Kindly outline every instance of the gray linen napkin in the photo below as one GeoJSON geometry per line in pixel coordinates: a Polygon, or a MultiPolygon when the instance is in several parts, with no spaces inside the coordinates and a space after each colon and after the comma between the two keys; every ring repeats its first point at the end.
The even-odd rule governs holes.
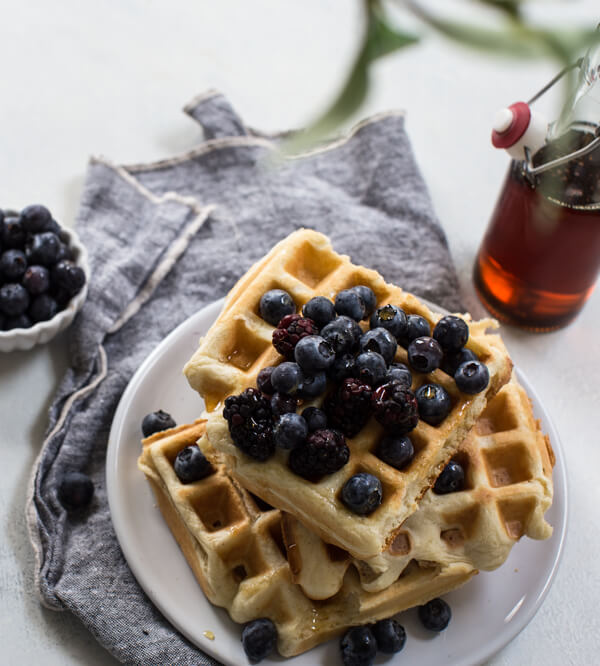
{"type": "Polygon", "coordinates": [[[401,113],[385,113],[361,123],[347,136],[295,159],[277,158],[277,140],[249,131],[224,97],[212,91],[193,100],[184,110],[202,126],[206,140],[185,155],[153,164],[119,167],[99,158],[90,162],[76,227],[90,254],[92,278],[86,304],[70,330],[70,366],[50,409],[50,425],[31,481],[28,517],[32,542],[37,555],[36,577],[43,603],[52,609],[72,611],[116,658],[127,664],[216,664],[180,635],[153,606],[138,585],[122,555],[113,530],[107,502],[104,471],[106,448],[112,418],[124,388],[141,362],[172,329],[203,306],[223,296],[250,265],[268,251],[273,244],[300,226],[312,227],[329,235],[336,250],[350,255],[353,261],[379,270],[386,279],[452,310],[460,309],[457,283],[445,240],[411,151],[401,113]],[[57,481],[68,470],[85,471],[96,486],[93,503],[83,515],[68,515],[56,498],[57,481]]]}

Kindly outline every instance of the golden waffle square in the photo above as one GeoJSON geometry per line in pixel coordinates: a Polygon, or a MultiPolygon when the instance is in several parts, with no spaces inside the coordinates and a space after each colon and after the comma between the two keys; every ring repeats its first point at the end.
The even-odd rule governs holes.
{"type": "Polygon", "coordinates": [[[309,598],[322,599],[337,593],[343,583],[345,573],[352,564],[357,568],[363,589],[373,591],[383,590],[394,581],[411,561],[416,561],[423,566],[434,565],[464,564],[476,570],[493,570],[505,561],[515,543],[523,536],[546,540],[553,532],[544,518],[553,498],[552,470],[554,458],[549,439],[540,431],[540,424],[534,418],[530,401],[525,391],[514,376],[494,398],[453,457],[465,469],[465,485],[462,491],[439,495],[428,489],[415,512],[406,521],[390,546],[382,555],[367,561],[358,561],[340,555],[289,514],[284,514],[283,533],[293,577],[309,598]]]}
{"type": "Polygon", "coordinates": [[[245,491],[231,475],[219,454],[212,449],[204,436],[199,445],[213,464],[214,473],[202,480],[182,485],[174,472],[173,461],[180,450],[194,443],[204,433],[205,421],[200,421],[157,433],[143,440],[143,449],[138,464],[150,482],[161,511],[208,600],[226,609],[234,622],[243,623],[261,617],[271,618],[278,630],[278,652],[287,657],[301,653],[341,633],[350,626],[371,623],[444,594],[468,581],[477,572],[462,563],[422,568],[412,560],[399,577],[383,591],[372,593],[363,589],[355,569],[348,570],[335,596],[323,601],[310,600],[293,581],[281,530],[282,513],[245,491]]]}
{"type": "MultiPolygon", "coordinates": [[[[223,310],[184,369],[188,381],[203,397],[209,413],[207,431],[211,445],[227,455],[227,463],[243,486],[271,504],[293,515],[324,539],[349,552],[360,560],[379,555],[393,540],[401,524],[416,508],[419,500],[457,448],[490,399],[510,377],[511,363],[500,337],[486,332],[497,325],[492,319],[473,323],[466,317],[471,332],[467,345],[488,367],[490,379],[487,389],[476,396],[459,392],[452,377],[438,369],[427,375],[414,372],[413,391],[426,382],[441,384],[451,396],[452,410],[445,420],[435,427],[421,421],[410,435],[416,450],[415,457],[407,469],[400,471],[384,463],[372,453],[384,430],[373,418],[348,444],[351,452],[349,462],[340,470],[317,483],[309,482],[291,472],[287,465],[287,452],[279,451],[266,462],[256,462],[234,446],[222,413],[224,398],[255,385],[259,369],[279,363],[282,359],[271,344],[273,328],[258,315],[260,297],[271,288],[282,288],[290,294],[299,310],[306,301],[319,294],[331,298],[341,290],[360,284],[370,287],[376,295],[378,306],[391,303],[400,307],[408,314],[420,314],[433,327],[440,317],[414,296],[386,282],[374,271],[351,263],[348,257],[335,253],[326,237],[314,231],[304,229],[293,233],[246,273],[228,295],[223,310]],[[384,502],[370,516],[358,516],[350,512],[338,498],[346,479],[358,472],[370,472],[382,482],[384,502]]],[[[395,361],[407,362],[406,350],[399,346],[395,361]]]]}

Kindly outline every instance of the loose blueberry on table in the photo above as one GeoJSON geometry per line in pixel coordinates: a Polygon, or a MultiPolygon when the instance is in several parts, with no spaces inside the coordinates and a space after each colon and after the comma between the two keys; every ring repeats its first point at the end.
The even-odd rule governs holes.
{"type": "Polygon", "coordinates": [[[57,495],[60,502],[69,512],[74,512],[82,509],[89,505],[92,499],[94,491],[94,487],[90,477],[83,473],[73,471],[66,472],[60,481],[58,487],[57,495]]]}
{"type": "Polygon", "coordinates": [[[73,297],[80,292],[85,283],[85,272],[74,263],[74,258],[65,240],[64,233],[47,208],[40,205],[32,205],[25,208],[19,213],[0,211],[0,330],[8,331],[17,328],[29,328],[35,323],[52,319],[56,313],[65,308],[73,297]]]}

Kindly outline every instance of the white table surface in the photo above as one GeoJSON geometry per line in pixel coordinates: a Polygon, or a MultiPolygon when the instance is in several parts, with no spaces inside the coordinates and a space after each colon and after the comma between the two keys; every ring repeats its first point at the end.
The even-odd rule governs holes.
{"type": "MultiPolygon", "coordinates": [[[[117,162],[139,162],[177,154],[201,139],[198,127],[179,111],[193,95],[212,87],[225,93],[250,125],[272,131],[307,124],[331,96],[353,56],[360,27],[359,5],[351,0],[271,0],[202,2],[187,0],[105,0],[95,3],[78,0],[0,0],[0,67],[2,87],[0,102],[0,206],[17,207],[43,201],[64,225],[73,226],[88,155],[102,154],[117,162]]],[[[482,314],[469,278],[472,264],[509,160],[489,146],[490,121],[497,108],[535,92],[557,69],[553,65],[494,60],[431,37],[419,46],[380,62],[374,72],[372,93],[360,116],[394,107],[407,109],[407,127],[458,268],[465,302],[476,316],[482,314]]],[[[577,321],[565,330],[538,336],[504,326],[503,335],[515,362],[523,369],[555,421],[567,456],[570,500],[570,528],[561,567],[545,602],[528,627],[488,663],[494,666],[521,664],[597,664],[600,629],[600,557],[599,485],[600,453],[597,413],[600,403],[600,296],[595,292],[577,321]]],[[[0,355],[0,444],[2,453],[0,567],[0,663],[103,666],[116,663],[73,616],[42,609],[33,586],[33,557],[26,531],[24,513],[26,483],[41,444],[49,404],[67,364],[64,335],[42,348],[0,355]]],[[[548,11],[550,19],[599,21],[597,0],[583,0],[562,8],[554,2],[548,11]]]]}

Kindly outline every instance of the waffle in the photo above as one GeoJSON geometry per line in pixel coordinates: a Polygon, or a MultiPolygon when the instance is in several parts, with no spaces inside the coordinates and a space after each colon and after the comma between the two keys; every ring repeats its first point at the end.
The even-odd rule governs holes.
{"type": "MultiPolygon", "coordinates": [[[[492,320],[469,322],[470,336],[467,346],[489,367],[490,383],[484,392],[471,397],[458,391],[453,379],[439,369],[426,375],[414,373],[413,391],[428,381],[438,383],[448,391],[452,401],[452,410],[444,422],[435,428],[421,421],[410,434],[417,453],[408,468],[400,472],[370,453],[384,432],[372,418],[355,438],[348,440],[351,453],[350,460],[342,469],[317,483],[310,483],[287,469],[287,453],[279,451],[266,463],[252,460],[234,446],[222,413],[224,398],[256,384],[257,373],[264,367],[278,364],[282,359],[271,344],[273,328],[258,315],[260,296],[270,289],[281,288],[290,294],[299,308],[313,296],[322,295],[332,298],[341,290],[359,284],[367,285],[374,291],[379,305],[390,303],[400,306],[405,312],[422,315],[433,327],[440,317],[414,296],[385,282],[377,272],[351,263],[348,257],[335,254],[326,236],[310,230],[299,230],[277,245],[240,280],[227,297],[222,312],[184,369],[188,382],[203,396],[209,415],[207,434],[212,445],[227,456],[227,462],[242,485],[271,504],[295,516],[318,535],[362,560],[379,555],[392,542],[401,523],[416,509],[418,501],[455,451],[490,399],[510,377],[511,362],[499,336],[485,332],[498,325],[492,320]],[[347,510],[338,497],[345,480],[359,471],[372,473],[382,482],[383,504],[370,516],[358,516],[347,510]]],[[[396,361],[407,362],[406,350],[399,346],[396,361]]]]}
{"type": "Polygon", "coordinates": [[[541,433],[539,422],[534,420],[530,400],[514,376],[490,403],[453,458],[466,470],[464,491],[441,495],[427,490],[417,509],[405,522],[389,548],[381,555],[369,561],[359,561],[341,557],[296,519],[286,514],[283,521],[284,538],[294,579],[309,598],[322,599],[337,593],[342,584],[347,569],[353,564],[360,575],[362,587],[369,592],[384,589],[397,578],[412,559],[424,566],[428,564],[444,565],[461,563],[478,570],[493,570],[505,561],[516,541],[525,535],[535,539],[546,539],[552,534],[552,528],[543,517],[551,504],[553,495],[552,474],[554,458],[549,439],[541,433]]]}
{"type": "Polygon", "coordinates": [[[294,582],[282,536],[282,514],[242,488],[229,472],[221,455],[214,451],[204,436],[199,444],[213,464],[214,473],[200,481],[185,485],[180,483],[173,469],[173,463],[178,451],[195,442],[204,433],[205,421],[200,421],[158,433],[144,440],[139,466],[149,480],[161,511],[209,601],[226,609],[234,622],[242,623],[261,617],[269,617],[278,629],[278,650],[283,657],[296,655],[342,633],[347,627],[373,622],[442,595],[468,581],[476,572],[464,563],[452,563],[447,566],[422,567],[412,560],[399,577],[383,591],[373,593],[363,590],[355,567],[348,570],[336,595],[324,601],[315,601],[308,598],[294,582]]]}

